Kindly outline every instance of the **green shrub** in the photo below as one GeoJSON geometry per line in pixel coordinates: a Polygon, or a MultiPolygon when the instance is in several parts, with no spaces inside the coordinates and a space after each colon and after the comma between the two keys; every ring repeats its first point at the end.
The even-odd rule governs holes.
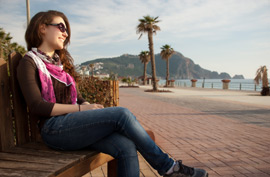
{"type": "Polygon", "coordinates": [[[95,103],[104,105],[104,107],[107,107],[118,106],[118,81],[114,81],[110,80],[103,81],[97,78],[93,77],[83,77],[79,82],[79,90],[83,98],[92,104],[95,103]]]}

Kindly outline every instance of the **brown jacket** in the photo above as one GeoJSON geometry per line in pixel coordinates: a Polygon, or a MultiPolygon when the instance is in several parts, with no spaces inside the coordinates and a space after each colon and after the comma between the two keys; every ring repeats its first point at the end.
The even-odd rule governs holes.
{"type": "MultiPolygon", "coordinates": [[[[51,117],[50,115],[51,115],[52,110],[55,103],[52,103],[44,101],[41,95],[41,84],[37,67],[34,61],[34,60],[27,56],[25,56],[20,62],[17,69],[17,76],[19,83],[21,89],[31,114],[37,116],[41,119],[47,119],[51,117]]],[[[67,87],[62,83],[58,81],[52,77],[52,80],[55,94],[56,98],[56,103],[63,103],[63,96],[69,91],[69,87],[67,87]]],[[[86,101],[82,98],[77,88],[77,103],[80,104],[86,101]]],[[[71,103],[70,100],[65,103],[71,103]]]]}

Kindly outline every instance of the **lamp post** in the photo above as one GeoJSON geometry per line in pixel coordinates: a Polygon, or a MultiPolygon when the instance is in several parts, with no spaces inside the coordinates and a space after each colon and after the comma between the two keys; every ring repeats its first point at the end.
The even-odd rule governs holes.
{"type": "Polygon", "coordinates": [[[27,16],[27,27],[29,25],[30,21],[30,0],[26,0],[27,16]]]}
{"type": "Polygon", "coordinates": [[[205,76],[203,79],[202,88],[204,88],[205,80],[205,76]]]}

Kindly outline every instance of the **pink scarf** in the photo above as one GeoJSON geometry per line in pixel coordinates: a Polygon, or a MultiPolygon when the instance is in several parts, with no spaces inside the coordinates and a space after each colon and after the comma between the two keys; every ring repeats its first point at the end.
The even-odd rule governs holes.
{"type": "Polygon", "coordinates": [[[77,93],[76,89],[75,82],[72,76],[71,76],[63,70],[63,66],[60,62],[56,65],[49,61],[45,55],[43,55],[37,51],[37,48],[32,48],[32,50],[27,52],[26,55],[32,58],[37,66],[41,83],[41,91],[42,97],[45,101],[49,102],[56,103],[56,100],[53,86],[51,76],[53,77],[60,82],[66,85],[67,87],[70,86],[71,96],[71,100],[72,104],[76,104],[77,100],[77,93]]]}

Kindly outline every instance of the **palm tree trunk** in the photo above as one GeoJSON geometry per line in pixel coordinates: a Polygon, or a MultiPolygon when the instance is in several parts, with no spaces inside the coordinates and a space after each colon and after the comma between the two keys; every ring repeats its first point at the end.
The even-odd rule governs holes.
{"type": "Polygon", "coordinates": [[[152,77],[153,87],[153,91],[157,91],[158,90],[157,88],[156,75],[155,60],[154,52],[153,41],[153,32],[154,31],[150,30],[148,32],[149,48],[151,60],[152,70],[152,77]]]}
{"type": "Polygon", "coordinates": [[[268,78],[266,68],[265,71],[261,74],[263,75],[262,78],[262,83],[263,87],[268,87],[269,83],[268,82],[268,78]]]}
{"type": "Polygon", "coordinates": [[[143,85],[146,85],[146,78],[147,80],[146,76],[147,64],[145,61],[144,66],[144,76],[143,85]]]}
{"type": "Polygon", "coordinates": [[[168,57],[166,61],[167,65],[167,69],[166,80],[166,87],[170,86],[169,85],[169,60],[168,57]]]}
{"type": "Polygon", "coordinates": [[[2,41],[0,41],[0,46],[1,44],[0,49],[0,58],[3,58],[3,50],[2,41]]]}

